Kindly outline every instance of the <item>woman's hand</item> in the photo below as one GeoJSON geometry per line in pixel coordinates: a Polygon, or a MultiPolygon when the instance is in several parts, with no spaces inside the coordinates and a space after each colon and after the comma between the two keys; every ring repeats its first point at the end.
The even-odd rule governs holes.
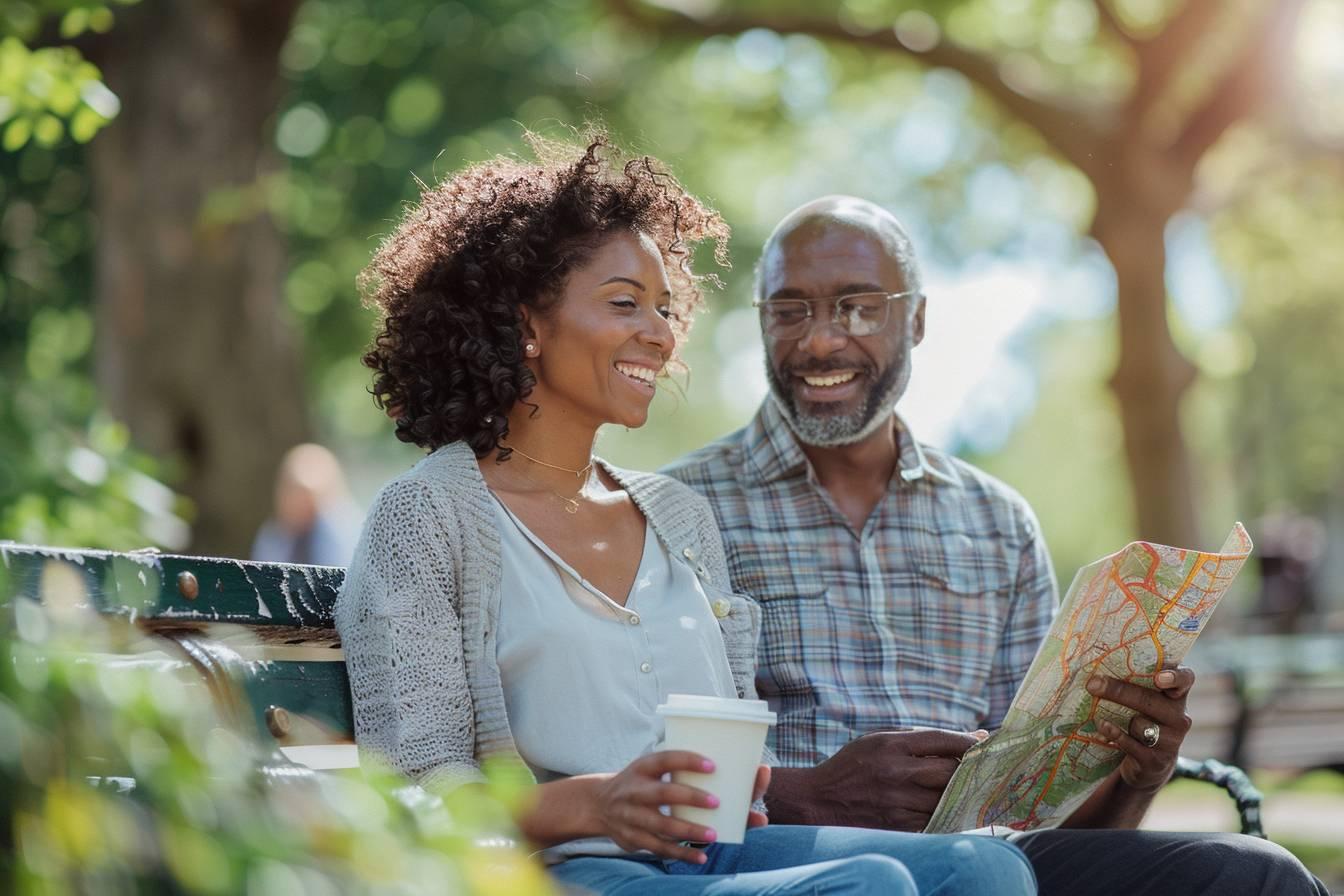
{"type": "MultiPolygon", "coordinates": [[[[596,787],[592,804],[600,830],[625,850],[647,850],[661,857],[702,865],[707,859],[701,850],[682,845],[677,841],[712,842],[717,836],[713,829],[662,814],[658,807],[681,805],[715,809],[719,804],[718,798],[694,787],[662,781],[663,775],[674,771],[711,772],[714,763],[699,754],[687,751],[660,751],[640,757],[596,787]]],[[[758,770],[757,783],[759,792],[763,792],[761,774],[758,770]]],[[[757,813],[751,813],[761,819],[748,824],[763,824],[765,818],[757,813]]]]}

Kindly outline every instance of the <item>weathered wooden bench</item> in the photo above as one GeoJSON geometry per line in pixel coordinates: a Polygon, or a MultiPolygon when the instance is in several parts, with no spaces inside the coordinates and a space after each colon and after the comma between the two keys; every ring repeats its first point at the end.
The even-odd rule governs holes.
{"type": "MultiPolygon", "coordinates": [[[[277,760],[320,770],[356,766],[351,702],[341,648],[333,626],[333,606],[345,574],[341,568],[287,565],[163,554],[153,551],[122,553],[0,544],[1,608],[17,600],[56,602],[87,608],[121,619],[145,634],[165,661],[198,675],[226,722],[277,748],[277,760]]],[[[1210,782],[1224,788],[1236,803],[1243,833],[1264,837],[1260,814],[1261,795],[1240,769],[1212,760],[1198,762],[1181,758],[1176,775],[1210,782]]]]}

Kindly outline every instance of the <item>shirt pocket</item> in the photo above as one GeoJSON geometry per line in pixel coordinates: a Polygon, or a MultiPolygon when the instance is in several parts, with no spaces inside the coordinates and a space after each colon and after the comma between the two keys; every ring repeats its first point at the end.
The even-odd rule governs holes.
{"type": "Polygon", "coordinates": [[[828,601],[828,586],[809,552],[782,545],[757,546],[736,553],[731,562],[735,584],[752,595],[759,604],[761,632],[757,652],[756,681],[760,696],[771,700],[786,713],[813,705],[813,674],[820,674],[823,687],[831,673],[823,668],[810,668],[834,653],[830,646],[836,643],[835,619],[828,601]]]}
{"type": "Polygon", "coordinates": [[[804,550],[782,545],[754,546],[734,550],[729,560],[735,588],[751,596],[764,607],[774,601],[824,594],[827,586],[813,556],[804,550]]]}

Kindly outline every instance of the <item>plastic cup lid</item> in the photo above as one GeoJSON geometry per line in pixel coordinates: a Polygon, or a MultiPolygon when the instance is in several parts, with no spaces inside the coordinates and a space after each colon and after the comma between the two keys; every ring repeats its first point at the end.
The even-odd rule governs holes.
{"type": "Polygon", "coordinates": [[[769,710],[766,701],[683,694],[669,694],[666,702],[655,709],[659,715],[717,719],[758,723],[774,726],[777,714],[769,710]]]}

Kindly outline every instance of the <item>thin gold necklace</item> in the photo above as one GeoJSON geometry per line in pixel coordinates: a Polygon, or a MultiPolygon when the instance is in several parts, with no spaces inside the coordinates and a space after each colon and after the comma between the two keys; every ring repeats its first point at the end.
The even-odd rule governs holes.
{"type": "MultiPolygon", "coordinates": [[[[514,447],[510,446],[511,450],[528,460],[541,466],[565,472],[585,479],[594,467],[594,462],[591,458],[585,466],[576,470],[548,463],[533,457],[514,447]]],[[[543,487],[550,495],[562,502],[565,511],[569,514],[577,514],[580,506],[578,495],[570,497],[563,495],[548,487],[543,487]]],[[[578,493],[582,495],[582,484],[578,493]]]]}
{"type": "Polygon", "coordinates": [[[549,463],[531,456],[519,449],[513,446],[508,446],[513,452],[536,464],[549,468],[569,473],[577,477],[582,477],[587,475],[593,469],[594,463],[591,457],[585,466],[577,470],[549,463]]]}

